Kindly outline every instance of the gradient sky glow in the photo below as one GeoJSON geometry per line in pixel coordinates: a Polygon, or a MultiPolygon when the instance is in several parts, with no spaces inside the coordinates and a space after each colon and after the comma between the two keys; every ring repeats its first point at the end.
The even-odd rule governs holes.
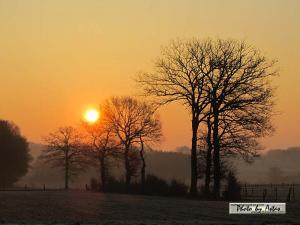
{"type": "MultiPolygon", "coordinates": [[[[42,137],[59,126],[78,124],[86,108],[95,106],[103,100],[113,95],[135,95],[138,91],[133,79],[138,72],[151,70],[153,61],[160,53],[161,46],[166,45],[171,39],[195,37],[203,38],[211,37],[243,39],[258,48],[267,56],[278,60],[280,75],[273,83],[278,86],[276,110],[281,113],[273,119],[277,130],[273,137],[265,139],[263,142],[267,149],[300,146],[300,87],[300,0],[257,0],[239,1],[161,0],[35,0],[0,0],[0,118],[14,121],[21,129],[22,133],[31,141],[40,142],[42,137]]],[[[171,150],[179,146],[190,144],[190,126],[188,114],[182,106],[172,104],[160,110],[165,138],[160,148],[171,150]]]]}

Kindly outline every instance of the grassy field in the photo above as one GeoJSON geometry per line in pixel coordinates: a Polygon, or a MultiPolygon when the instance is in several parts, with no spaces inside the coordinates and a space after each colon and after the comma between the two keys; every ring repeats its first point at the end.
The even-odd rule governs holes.
{"type": "Polygon", "coordinates": [[[300,223],[300,203],[289,203],[287,206],[287,215],[228,215],[228,202],[205,201],[162,197],[113,194],[109,194],[75,191],[15,191],[0,191],[0,223],[61,223],[76,224],[74,223],[87,224],[89,223],[122,225],[127,224],[152,224],[201,224],[218,223],[239,224],[286,223],[300,223]]]}

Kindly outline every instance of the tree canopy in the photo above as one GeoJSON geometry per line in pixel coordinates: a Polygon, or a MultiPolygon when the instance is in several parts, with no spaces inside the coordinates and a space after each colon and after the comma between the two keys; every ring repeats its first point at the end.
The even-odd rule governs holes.
{"type": "Polygon", "coordinates": [[[21,135],[18,127],[14,124],[8,121],[4,120],[0,120],[0,186],[4,187],[8,187],[13,185],[20,178],[26,174],[28,170],[31,157],[29,153],[29,149],[27,140],[21,135]]]}

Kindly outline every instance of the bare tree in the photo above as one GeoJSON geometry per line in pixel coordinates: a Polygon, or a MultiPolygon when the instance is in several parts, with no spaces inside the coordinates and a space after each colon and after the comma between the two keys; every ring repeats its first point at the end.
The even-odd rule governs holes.
{"type": "Polygon", "coordinates": [[[64,171],[65,189],[69,189],[69,182],[71,178],[75,176],[80,172],[84,170],[85,166],[85,156],[82,151],[81,139],[81,135],[79,133],[75,128],[69,126],[67,127],[62,127],[54,132],[49,134],[45,139],[47,147],[42,152],[40,158],[41,159],[55,167],[61,167],[64,171]]]}
{"type": "Polygon", "coordinates": [[[208,104],[207,94],[205,90],[205,84],[206,74],[202,73],[200,66],[201,67],[205,62],[198,56],[202,56],[202,49],[198,47],[196,40],[192,40],[188,41],[177,41],[173,42],[167,47],[163,49],[161,58],[158,58],[155,64],[155,68],[153,73],[146,73],[139,76],[137,80],[142,86],[146,95],[150,95],[158,97],[158,104],[164,104],[175,101],[178,101],[183,103],[191,113],[191,126],[192,130],[191,147],[191,177],[190,194],[196,197],[197,193],[197,134],[200,122],[205,118],[204,112],[208,104]]]}
{"type": "Polygon", "coordinates": [[[140,142],[141,146],[140,154],[142,161],[142,172],[144,177],[145,164],[144,155],[144,142],[154,141],[158,140],[161,134],[161,128],[160,123],[158,119],[155,115],[152,107],[145,103],[130,97],[114,97],[107,101],[106,102],[103,107],[103,110],[107,116],[106,118],[111,125],[114,132],[119,139],[124,148],[124,157],[125,173],[126,185],[130,184],[131,178],[133,175],[134,168],[133,170],[130,160],[130,155],[134,155],[134,145],[140,142]]]}
{"type": "MultiPolygon", "coordinates": [[[[210,150],[213,146],[214,180],[214,197],[219,198],[221,173],[220,162],[220,151],[222,147],[230,152],[238,152],[249,156],[250,152],[245,151],[245,146],[255,146],[254,139],[268,134],[272,129],[270,121],[273,103],[273,90],[270,84],[270,78],[277,73],[272,70],[274,62],[268,60],[260,54],[258,50],[242,42],[231,40],[215,40],[208,39],[204,41],[194,39],[174,42],[163,51],[163,56],[157,60],[154,73],[140,75],[138,81],[143,85],[144,93],[159,97],[162,104],[174,101],[181,101],[187,106],[191,113],[192,121],[191,177],[190,193],[195,196],[197,189],[197,137],[200,124],[204,122],[209,124],[211,138],[207,139],[211,142],[210,150]],[[234,148],[225,139],[234,139],[234,148]],[[221,138],[224,134],[223,143],[221,147],[221,138]],[[235,130],[235,134],[230,134],[231,130],[235,130]]],[[[211,172],[207,166],[207,173],[211,172]]],[[[211,156],[209,150],[207,157],[211,156]]]]}
{"type": "Polygon", "coordinates": [[[116,140],[116,138],[112,130],[112,128],[105,119],[105,115],[103,114],[100,119],[95,123],[91,124],[86,122],[83,123],[83,126],[86,132],[85,139],[86,140],[87,154],[88,152],[92,162],[94,162],[99,168],[99,177],[101,182],[101,186],[102,190],[105,190],[108,176],[109,176],[109,165],[115,160],[119,153],[119,145],[116,140]]]}
{"type": "Polygon", "coordinates": [[[162,136],[161,123],[159,118],[157,114],[155,114],[155,108],[151,105],[143,103],[142,104],[144,108],[144,115],[141,121],[140,122],[140,134],[139,139],[141,147],[140,150],[141,166],[141,184],[143,189],[145,182],[146,165],[145,156],[145,152],[144,148],[145,144],[150,145],[155,143],[160,142],[162,136]]]}
{"type": "MultiPolygon", "coordinates": [[[[277,73],[272,70],[275,61],[270,61],[260,54],[258,50],[242,42],[231,40],[207,40],[198,43],[199,47],[205,52],[205,57],[207,58],[205,67],[200,67],[203,74],[206,74],[206,84],[210,101],[212,124],[213,159],[214,165],[214,196],[219,199],[220,191],[220,179],[221,174],[220,167],[220,152],[222,148],[230,153],[238,153],[245,156],[254,155],[257,144],[256,139],[268,134],[273,130],[270,122],[273,106],[273,89],[270,82],[271,78],[277,73]]],[[[198,58],[203,59],[203,55],[198,58]]]]}

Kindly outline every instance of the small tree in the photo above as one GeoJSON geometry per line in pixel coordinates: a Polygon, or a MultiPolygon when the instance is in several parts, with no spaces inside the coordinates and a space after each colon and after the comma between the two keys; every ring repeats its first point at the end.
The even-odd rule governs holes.
{"type": "Polygon", "coordinates": [[[141,147],[140,149],[141,167],[141,184],[143,189],[145,182],[146,167],[145,154],[144,148],[145,144],[150,145],[155,143],[160,142],[162,136],[161,123],[159,118],[157,114],[155,114],[155,108],[151,105],[143,103],[144,110],[145,112],[143,117],[140,122],[140,132],[139,139],[141,147]]]}
{"type": "Polygon", "coordinates": [[[110,125],[107,121],[104,114],[103,114],[98,122],[91,124],[84,121],[83,126],[86,132],[85,138],[86,142],[87,152],[92,163],[99,167],[99,177],[101,182],[102,190],[105,190],[106,188],[107,179],[109,175],[109,164],[115,159],[119,152],[119,146],[116,141],[115,136],[110,125]]]}
{"type": "Polygon", "coordinates": [[[54,167],[59,167],[63,169],[64,173],[65,189],[69,189],[69,182],[71,178],[75,176],[80,172],[84,171],[86,164],[86,158],[82,147],[81,136],[75,128],[69,126],[60,128],[54,132],[49,134],[45,139],[47,147],[41,152],[40,158],[47,163],[49,163],[54,167]]]}
{"type": "Polygon", "coordinates": [[[135,155],[134,150],[137,143],[141,144],[140,156],[142,161],[142,165],[141,174],[143,183],[145,179],[145,166],[146,168],[144,157],[144,142],[156,141],[160,139],[161,133],[161,127],[159,119],[155,115],[153,108],[149,105],[143,102],[133,98],[129,97],[114,97],[107,101],[103,106],[103,111],[106,116],[106,119],[111,126],[113,131],[118,138],[124,150],[125,180],[127,185],[129,185],[132,177],[134,174],[135,169],[132,165],[136,165],[136,162],[129,159],[135,159],[135,155]]]}
{"type": "Polygon", "coordinates": [[[0,120],[0,186],[6,187],[14,184],[18,179],[26,174],[28,170],[31,157],[29,153],[28,143],[26,139],[21,135],[19,130],[17,126],[10,122],[5,120],[0,120]]]}

